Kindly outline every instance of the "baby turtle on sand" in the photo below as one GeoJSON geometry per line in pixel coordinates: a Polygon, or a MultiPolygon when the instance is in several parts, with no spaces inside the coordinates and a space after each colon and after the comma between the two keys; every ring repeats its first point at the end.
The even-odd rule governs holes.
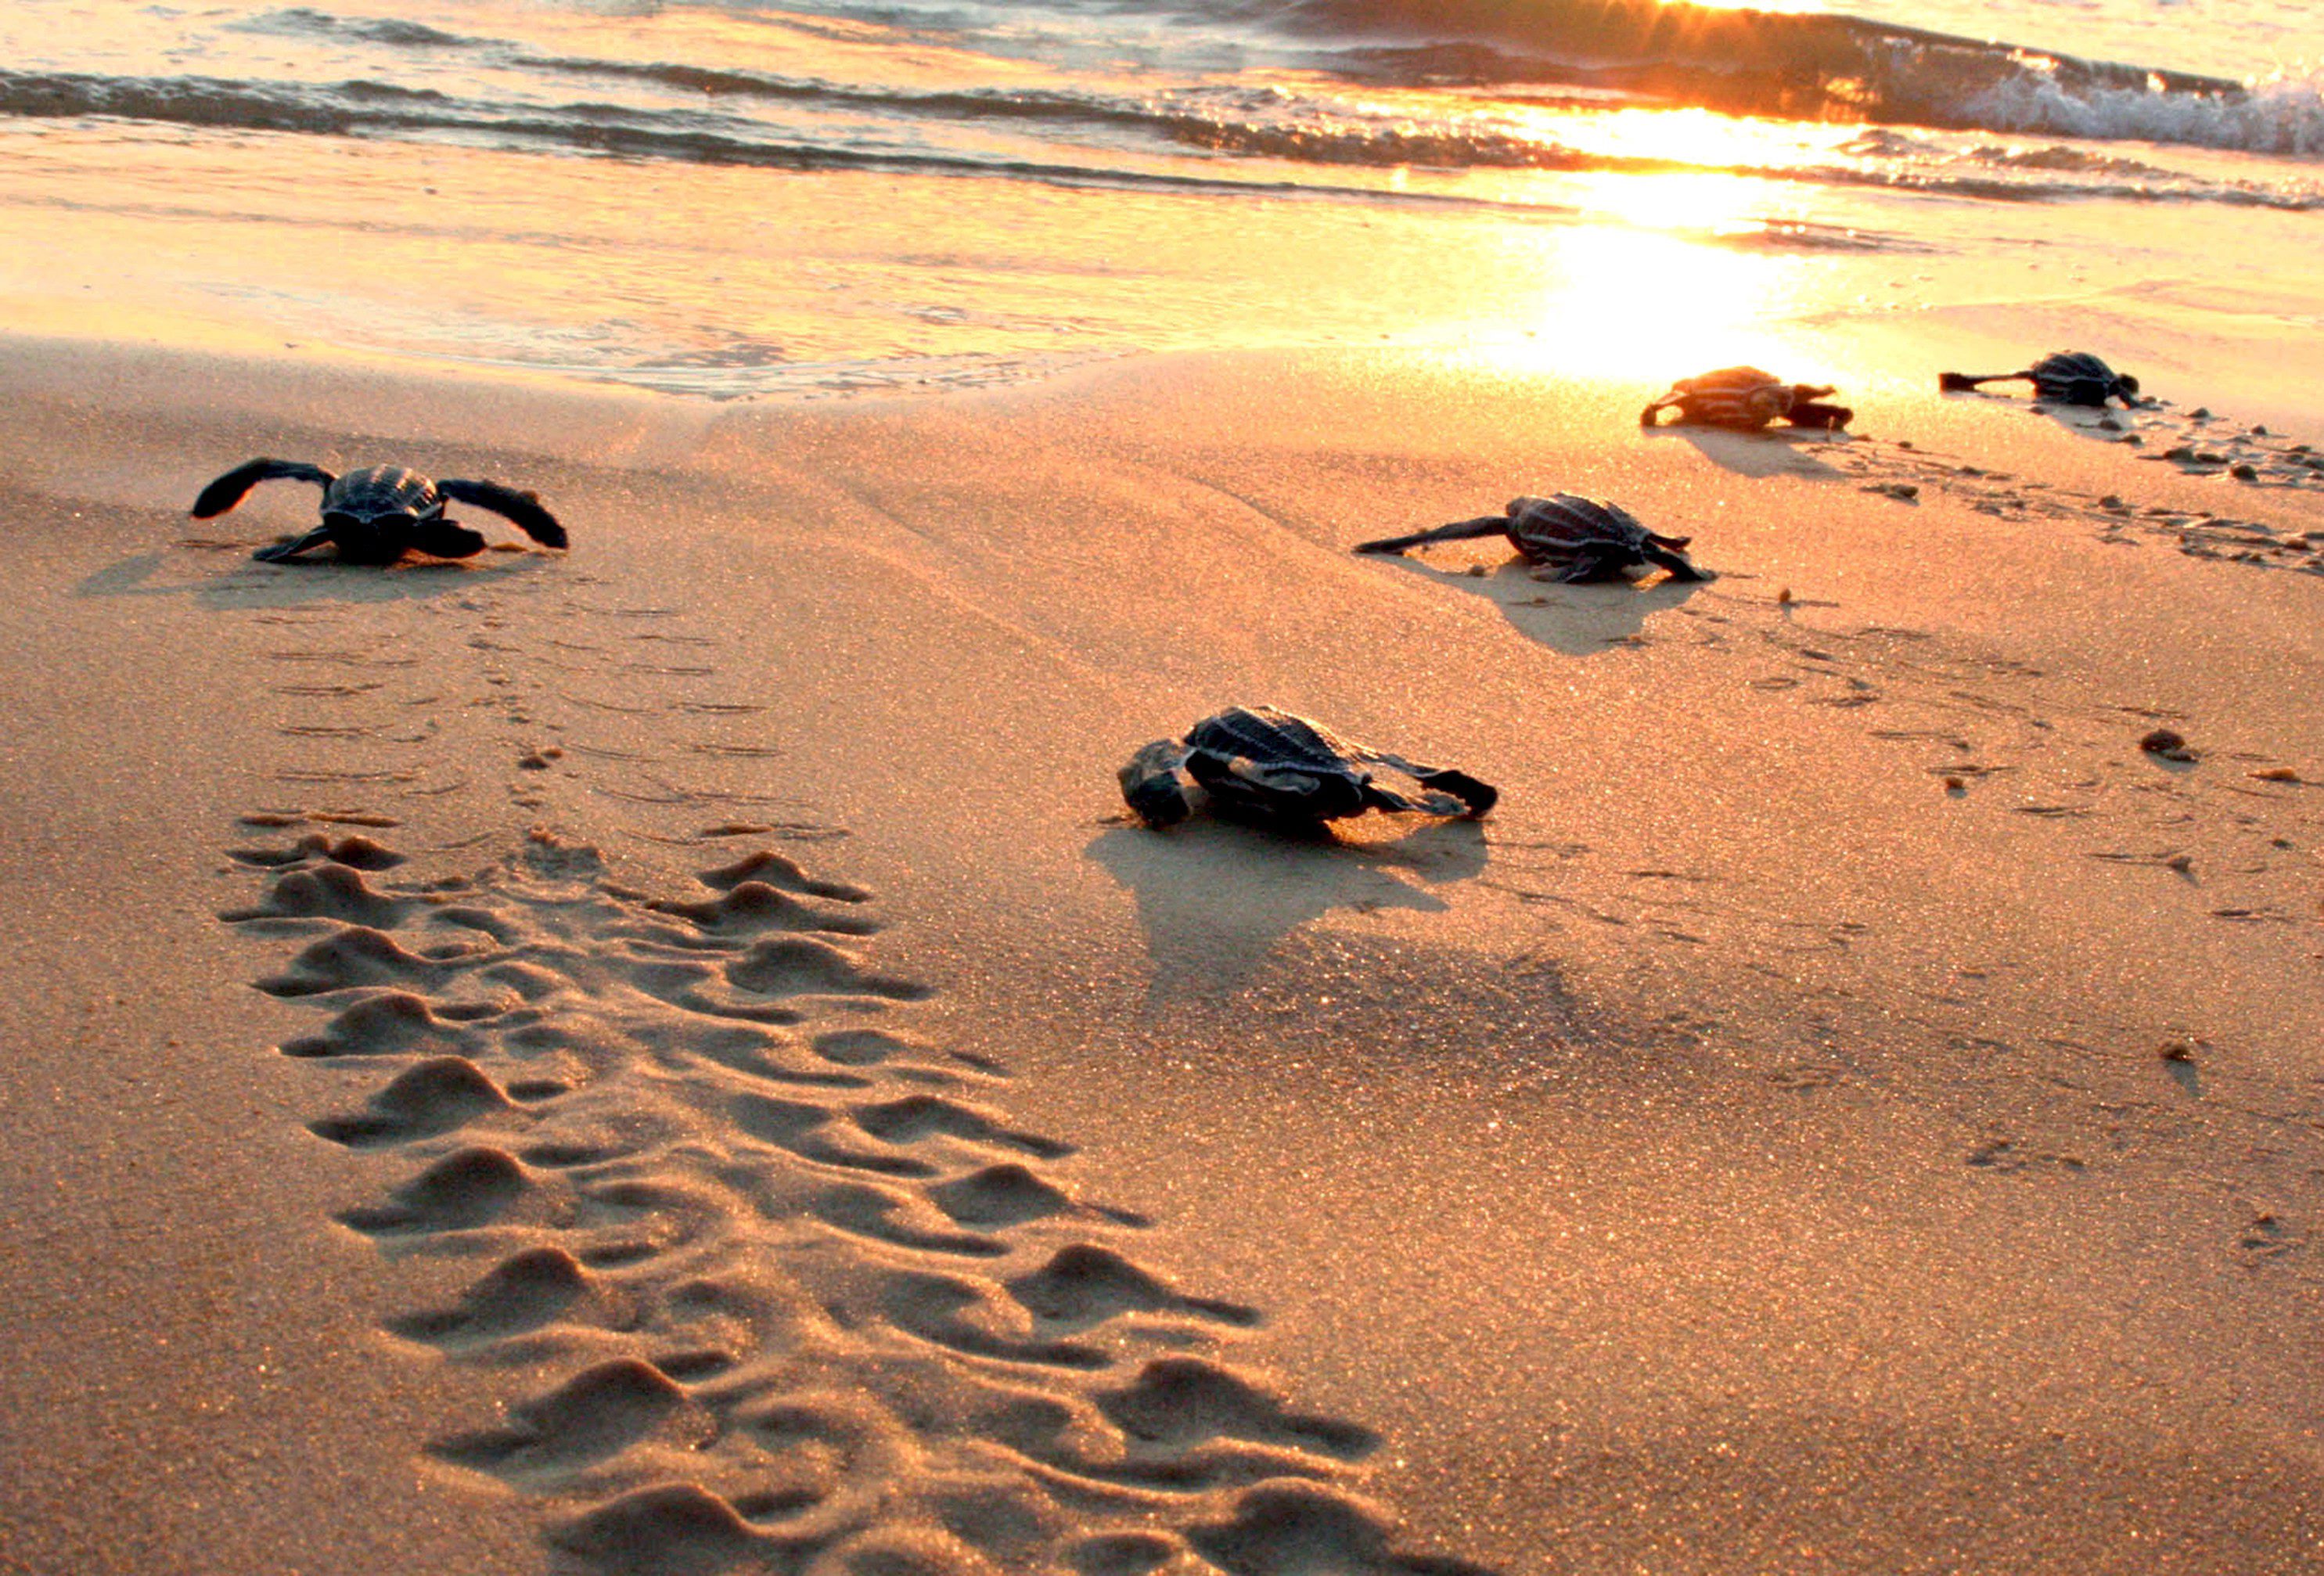
{"type": "Polygon", "coordinates": [[[1708,577],[1680,554],[1692,539],[1655,534],[1618,504],[1563,492],[1547,498],[1523,496],[1509,502],[1502,516],[1484,516],[1413,534],[1358,544],[1353,551],[1398,554],[1412,547],[1435,542],[1505,535],[1526,560],[1558,569],[1555,579],[1570,584],[1618,577],[1630,568],[1650,564],[1667,569],[1674,579],[1692,582],[1708,577]]]}
{"type": "Polygon", "coordinates": [[[268,563],[286,560],[328,542],[336,543],[341,562],[371,565],[394,564],[410,548],[443,559],[470,557],[484,548],[485,538],[444,517],[447,501],[466,502],[506,516],[537,543],[558,548],[568,545],[566,530],[530,492],[514,490],[493,481],[433,480],[401,465],[372,466],[338,475],[313,465],[258,457],[217,478],[203,489],[189,512],[197,519],[209,519],[233,509],[257,483],[281,479],[311,482],[323,488],[321,525],[296,539],[259,549],[253,557],[268,563]]]}
{"type": "Polygon", "coordinates": [[[1353,743],[1311,721],[1269,707],[1233,707],[1199,722],[1183,739],[1156,741],[1141,748],[1119,773],[1125,802],[1148,826],[1159,830],[1185,820],[1194,810],[1181,770],[1205,792],[1214,811],[1228,818],[1277,825],[1309,825],[1360,815],[1370,809],[1475,817],[1487,814],[1498,801],[1498,789],[1461,771],[1417,765],[1396,755],[1353,743]],[[1366,767],[1385,767],[1416,779],[1425,791],[1411,799],[1379,786],[1366,767]]]}
{"type": "Polygon", "coordinates": [[[2100,358],[2089,353],[2067,352],[2047,355],[2025,370],[2007,374],[1970,375],[1947,372],[1939,375],[1941,392],[1971,392],[1990,382],[2031,381],[2037,401],[2103,408],[2110,399],[2120,399],[2126,407],[2138,405],[2139,381],[2134,376],[2116,373],[2100,358]]]}
{"type": "Polygon", "coordinates": [[[1851,409],[1819,402],[1837,391],[1833,387],[1784,382],[1760,369],[1738,365],[1674,382],[1670,392],[1646,408],[1640,417],[1641,426],[1655,427],[1663,410],[1676,408],[1680,423],[1703,424],[1746,431],[1759,431],[1779,419],[1799,428],[1833,430],[1845,428],[1854,416],[1851,409]]]}

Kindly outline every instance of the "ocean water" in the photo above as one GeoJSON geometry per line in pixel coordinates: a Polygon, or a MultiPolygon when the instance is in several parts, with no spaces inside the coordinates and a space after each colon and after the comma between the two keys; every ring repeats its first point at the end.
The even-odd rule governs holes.
{"type": "Polygon", "coordinates": [[[292,7],[251,0],[189,5],[14,0],[0,15],[0,318],[29,330],[226,336],[545,371],[723,397],[978,382],[1129,351],[1347,342],[1536,346],[1575,364],[1723,359],[1833,317],[1910,318],[1997,336],[2053,326],[2190,363],[2315,336],[2324,244],[2324,10],[2292,0],[1877,0],[1746,10],[1626,0],[837,0],[779,6],[757,0],[348,0],[292,7]]]}

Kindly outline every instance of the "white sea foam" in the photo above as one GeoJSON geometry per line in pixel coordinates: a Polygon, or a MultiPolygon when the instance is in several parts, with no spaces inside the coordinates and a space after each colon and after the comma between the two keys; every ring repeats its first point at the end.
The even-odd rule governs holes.
{"type": "Polygon", "coordinates": [[[1966,107],[1973,123],[2002,131],[2038,132],[2095,139],[2130,139],[2203,146],[2277,155],[2324,155],[2324,68],[2255,82],[2242,97],[2226,97],[2100,88],[2074,94],[2038,73],[2017,77],[1979,93],[1966,107]]]}

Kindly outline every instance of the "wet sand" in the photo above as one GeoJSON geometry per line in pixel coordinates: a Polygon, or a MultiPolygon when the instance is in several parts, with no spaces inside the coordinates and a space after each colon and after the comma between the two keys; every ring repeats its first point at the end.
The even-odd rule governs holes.
{"type": "Polygon", "coordinates": [[[1148,358],[998,393],[755,406],[18,339],[0,458],[21,582],[8,605],[7,888],[20,907],[4,1184],[19,1206],[0,1558],[30,1570],[1351,1571],[2282,1571],[2318,1546],[2319,933],[2320,479],[2286,437],[2174,405],[2113,432],[1868,376],[1849,444],[1637,431],[1647,388],[1416,353],[1148,358]],[[1112,771],[1134,747],[1226,704],[1258,700],[1500,786],[1482,824],[1368,822],[1310,843],[1198,823],[1165,836],[1123,823],[1112,771]],[[255,453],[497,476],[540,490],[576,546],[389,573],[249,564],[248,551],[311,519],[311,490],[279,484],[215,522],[181,513],[202,480],[255,453]],[[1605,493],[1694,542],[1708,584],[1569,587],[1532,581],[1492,542],[1362,560],[1347,545],[1558,487],[1605,493]],[[2155,727],[2184,734],[2192,762],[2140,750],[2155,727]]]}

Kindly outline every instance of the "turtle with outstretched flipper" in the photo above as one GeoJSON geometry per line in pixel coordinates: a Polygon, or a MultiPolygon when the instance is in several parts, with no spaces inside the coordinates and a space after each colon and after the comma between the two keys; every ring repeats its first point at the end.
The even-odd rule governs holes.
{"type": "Polygon", "coordinates": [[[1395,754],[1353,743],[1309,720],[1264,705],[1231,708],[1200,721],[1181,739],[1158,740],[1141,748],[1118,774],[1125,801],[1147,825],[1157,831],[1184,821],[1194,811],[1188,783],[1200,788],[1213,811],[1227,818],[1285,826],[1310,825],[1377,810],[1474,818],[1486,815],[1498,801],[1498,789],[1462,771],[1418,765],[1395,754]],[[1424,791],[1409,797],[1379,785],[1370,768],[1383,767],[1413,778],[1424,791]]]}
{"type": "Polygon", "coordinates": [[[1655,533],[1618,504],[1582,495],[1561,492],[1547,498],[1526,496],[1510,501],[1502,515],[1480,517],[1405,536],[1359,543],[1353,551],[1392,554],[1431,543],[1504,535],[1527,561],[1558,570],[1554,579],[1571,584],[1621,577],[1633,568],[1650,565],[1666,569],[1674,579],[1693,583],[1708,577],[1682,554],[1692,539],[1655,533]]]}
{"type": "Polygon", "coordinates": [[[466,502],[503,515],[538,543],[560,549],[567,545],[567,531],[534,494],[487,480],[431,479],[406,467],[383,465],[337,475],[314,465],[259,457],[221,475],[204,488],[189,512],[195,519],[209,519],[232,510],[258,484],[274,479],[309,482],[322,487],[321,524],[300,538],[259,549],[253,557],[267,563],[284,561],[328,543],[336,545],[340,562],[389,566],[413,550],[440,558],[470,558],[486,546],[484,536],[445,517],[449,502],[466,502]]]}
{"type": "Polygon", "coordinates": [[[1940,373],[1941,392],[1977,392],[1985,383],[2025,381],[2033,383],[2035,400],[2046,402],[2098,408],[2106,406],[2110,399],[2118,399],[2128,408],[2140,404],[2138,378],[2116,372],[2099,357],[2089,353],[2061,352],[2045,356],[2025,370],[2007,374],[1972,375],[1949,372],[1940,373]]]}
{"type": "Polygon", "coordinates": [[[1787,383],[1756,367],[1736,366],[1675,381],[1670,391],[1641,411],[1641,426],[1656,427],[1663,410],[1676,410],[1678,423],[1709,425],[1743,431],[1760,431],[1778,419],[1798,428],[1829,430],[1845,429],[1855,414],[1849,408],[1821,402],[1837,390],[1831,386],[1787,383]]]}

